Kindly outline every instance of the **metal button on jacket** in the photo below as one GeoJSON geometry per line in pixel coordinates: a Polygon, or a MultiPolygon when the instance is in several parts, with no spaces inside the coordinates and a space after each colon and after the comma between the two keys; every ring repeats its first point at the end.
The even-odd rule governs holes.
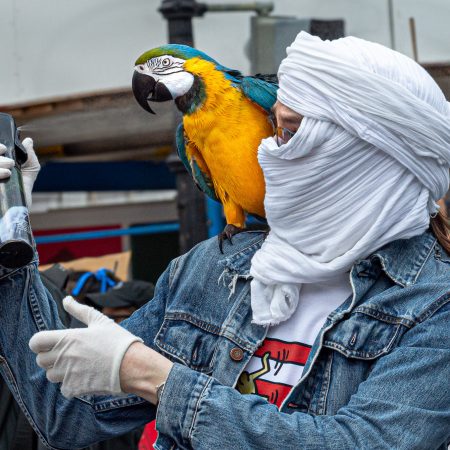
{"type": "Polygon", "coordinates": [[[236,347],[232,349],[231,348],[230,355],[231,359],[235,361],[240,361],[243,359],[244,355],[243,349],[236,347]]]}

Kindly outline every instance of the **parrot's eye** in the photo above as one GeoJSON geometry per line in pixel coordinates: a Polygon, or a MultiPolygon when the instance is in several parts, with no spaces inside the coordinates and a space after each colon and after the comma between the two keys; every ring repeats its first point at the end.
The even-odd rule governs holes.
{"type": "Polygon", "coordinates": [[[151,61],[152,66],[150,68],[153,73],[159,75],[170,75],[174,73],[181,72],[183,71],[184,60],[183,60],[166,55],[161,56],[153,58],[151,61]]]}

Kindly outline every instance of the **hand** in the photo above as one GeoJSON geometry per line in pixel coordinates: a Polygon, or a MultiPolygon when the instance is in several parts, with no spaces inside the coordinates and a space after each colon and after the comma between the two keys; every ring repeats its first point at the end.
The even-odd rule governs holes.
{"type": "Polygon", "coordinates": [[[89,394],[122,394],[119,374],[122,360],[130,345],[136,342],[143,342],[140,338],[135,336],[100,312],[88,306],[80,304],[71,297],[66,297],[63,301],[63,307],[71,315],[87,325],[87,328],[80,328],[38,332],[31,339],[29,343],[31,350],[37,354],[37,364],[46,370],[48,380],[55,383],[62,382],[61,391],[66,398],[89,394]]]}
{"type": "MultiPolygon", "coordinates": [[[[32,203],[32,189],[41,167],[33,147],[33,140],[30,138],[26,138],[22,143],[27,152],[27,161],[22,165],[21,169],[25,194],[26,202],[29,209],[32,203]]],[[[5,179],[11,177],[11,170],[15,163],[13,159],[4,156],[0,156],[0,179],[5,179]]],[[[0,155],[4,155],[7,147],[0,143],[0,155]]]]}

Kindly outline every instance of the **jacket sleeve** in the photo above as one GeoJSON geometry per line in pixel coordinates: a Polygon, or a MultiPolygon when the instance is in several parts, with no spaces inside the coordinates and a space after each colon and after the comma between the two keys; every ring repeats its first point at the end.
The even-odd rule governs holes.
{"type": "MultiPolygon", "coordinates": [[[[44,370],[37,366],[35,356],[29,348],[28,343],[31,337],[38,331],[64,328],[59,318],[56,304],[42,283],[35,262],[25,268],[7,273],[0,277],[0,371],[16,400],[38,435],[52,449],[71,449],[78,448],[125,433],[150,421],[155,417],[156,408],[137,396],[112,397],[108,396],[86,396],[69,400],[62,396],[59,385],[48,381],[44,370]]],[[[164,313],[171,265],[157,282],[154,298],[121,324],[126,328],[143,339],[146,345],[152,347],[154,338],[161,325],[164,313]]]]}
{"type": "MultiPolygon", "coordinates": [[[[444,444],[450,433],[450,357],[449,336],[450,308],[448,303],[431,316],[406,332],[395,349],[378,360],[367,380],[362,383],[347,405],[343,407],[334,415],[314,416],[299,412],[291,414],[282,413],[273,405],[255,395],[242,395],[232,388],[221,385],[214,379],[204,374],[200,374],[182,365],[175,364],[166,383],[157,413],[157,430],[175,440],[179,448],[209,450],[213,448],[230,449],[273,449],[277,448],[320,449],[360,449],[365,448],[388,449],[435,449],[444,444]]],[[[441,304],[449,299],[440,299],[441,304]]]]}

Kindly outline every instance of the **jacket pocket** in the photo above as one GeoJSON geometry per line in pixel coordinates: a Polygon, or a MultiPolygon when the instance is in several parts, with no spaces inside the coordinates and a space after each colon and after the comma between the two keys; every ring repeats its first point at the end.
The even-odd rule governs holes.
{"type": "Polygon", "coordinates": [[[218,339],[217,328],[186,314],[180,314],[179,317],[166,317],[154,341],[155,345],[164,353],[170,357],[197,371],[208,374],[212,373],[214,364],[218,339]]]}
{"type": "Polygon", "coordinates": [[[348,358],[365,359],[374,359],[382,355],[390,352],[401,335],[407,330],[408,326],[402,319],[390,316],[374,311],[362,308],[355,310],[350,317],[338,323],[326,333],[324,340],[324,347],[336,350],[348,358]]]}

